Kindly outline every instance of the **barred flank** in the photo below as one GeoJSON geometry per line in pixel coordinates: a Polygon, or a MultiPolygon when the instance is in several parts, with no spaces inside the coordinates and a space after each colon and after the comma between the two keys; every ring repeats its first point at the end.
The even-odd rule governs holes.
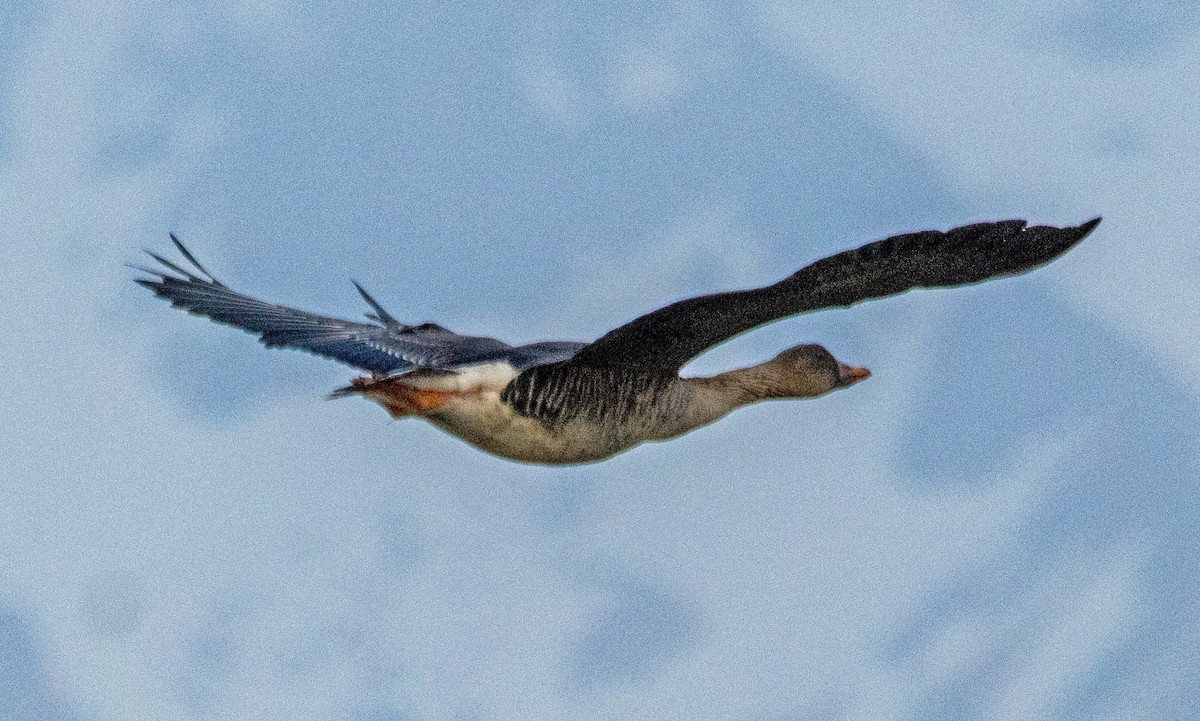
{"type": "Polygon", "coordinates": [[[628,422],[638,413],[644,413],[658,406],[656,402],[677,379],[674,375],[638,373],[627,368],[594,368],[560,364],[533,367],[522,373],[505,387],[500,396],[502,402],[510,404],[519,414],[536,419],[547,425],[561,425],[580,418],[607,425],[618,425],[628,422]]]}

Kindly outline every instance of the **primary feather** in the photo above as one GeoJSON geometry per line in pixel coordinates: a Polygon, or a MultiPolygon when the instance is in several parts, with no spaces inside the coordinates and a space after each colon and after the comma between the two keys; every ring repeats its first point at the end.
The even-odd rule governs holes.
{"type": "Polygon", "coordinates": [[[943,232],[931,230],[894,236],[819,260],[775,284],[756,289],[706,295],[676,302],[640,317],[606,334],[573,357],[572,364],[596,367],[623,366],[674,372],[704,351],[735,336],[775,320],[823,308],[846,306],[919,288],[951,287],[1021,273],[1045,264],[1067,251],[1090,233],[1100,221],[1099,217],[1076,227],[1027,226],[1025,221],[1015,220],[967,225],[943,232]]]}
{"type": "Polygon", "coordinates": [[[173,234],[170,238],[180,253],[194,268],[190,270],[157,254],[147,251],[166,270],[138,269],[157,278],[135,280],[175,306],[204,317],[257,334],[267,347],[285,347],[303,350],[337,360],[360,369],[379,374],[395,374],[421,368],[447,369],[497,360],[507,360],[520,370],[542,362],[553,362],[567,359],[585,344],[564,342],[533,344],[515,347],[493,338],[457,334],[437,324],[408,325],[397,321],[358,284],[353,283],[375,313],[367,315],[378,323],[363,323],[325,316],[259,300],[233,290],[210,274],[173,234]]]}

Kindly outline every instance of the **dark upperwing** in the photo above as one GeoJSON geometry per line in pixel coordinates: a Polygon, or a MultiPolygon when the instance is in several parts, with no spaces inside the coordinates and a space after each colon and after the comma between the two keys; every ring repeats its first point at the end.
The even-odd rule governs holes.
{"type": "Polygon", "coordinates": [[[719,343],[769,322],[818,309],[849,306],[858,302],[897,294],[916,288],[952,287],[1023,273],[1046,264],[1063,254],[1089,234],[1102,220],[1098,217],[1075,227],[1029,226],[1022,219],[966,225],[947,231],[923,231],[894,236],[819,260],[775,284],[758,289],[710,294],[673,303],[616,328],[581,350],[567,363],[593,367],[627,366],[654,372],[676,372],[693,358],[719,343]]]}

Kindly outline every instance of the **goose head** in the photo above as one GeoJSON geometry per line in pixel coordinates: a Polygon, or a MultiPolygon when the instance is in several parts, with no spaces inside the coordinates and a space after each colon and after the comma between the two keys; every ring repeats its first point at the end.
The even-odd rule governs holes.
{"type": "Polygon", "coordinates": [[[838,360],[825,348],[818,344],[802,344],[783,351],[770,361],[759,365],[731,372],[728,379],[755,400],[817,397],[838,389],[846,388],[871,376],[869,369],[849,365],[838,360]]]}

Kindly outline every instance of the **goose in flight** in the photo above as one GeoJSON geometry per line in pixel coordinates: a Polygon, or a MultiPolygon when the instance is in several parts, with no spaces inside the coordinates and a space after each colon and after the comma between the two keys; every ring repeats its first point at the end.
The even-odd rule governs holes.
{"type": "Polygon", "coordinates": [[[147,250],[161,270],[133,267],[154,277],[135,280],[174,306],[259,335],[265,346],[294,348],[325,356],[369,372],[330,396],[362,395],[380,404],[395,418],[418,416],[491,454],[526,463],[573,464],[604,460],[644,442],[671,439],[720,419],[740,406],[769,399],[812,398],[856,384],[871,375],[867,369],[842,363],[821,345],[802,343],[764,363],[707,377],[680,377],[679,370],[699,354],[737,335],[778,319],[825,308],[842,307],[919,288],[950,287],[1023,273],[1054,260],[1087,236],[1101,220],[1096,218],[1075,227],[1030,226],[1020,220],[980,223],[944,231],[923,231],[894,236],[819,260],[774,284],[750,290],[717,293],[679,301],[632,320],[590,343],[556,341],[513,346],[492,338],[462,335],[433,323],[410,325],[395,319],[358,284],[354,285],[370,308],[369,324],[333,318],[261,301],[232,290],[209,273],[172,233],[171,239],[182,258],[179,264],[147,250]]]}

